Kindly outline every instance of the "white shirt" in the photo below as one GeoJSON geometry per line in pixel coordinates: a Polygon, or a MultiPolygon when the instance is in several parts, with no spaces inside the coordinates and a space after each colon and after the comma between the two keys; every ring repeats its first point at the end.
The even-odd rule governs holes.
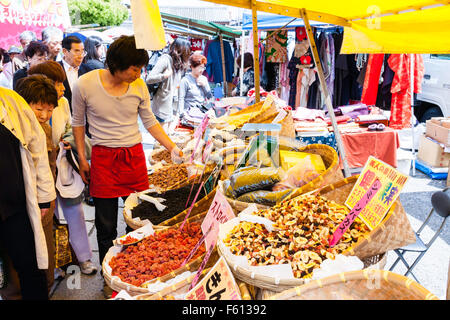
{"type": "Polygon", "coordinates": [[[62,58],[62,62],[65,70],[69,85],[71,90],[73,90],[73,86],[76,81],[77,81],[78,77],[78,68],[74,68],[70,65],[63,59],[62,58]]]}

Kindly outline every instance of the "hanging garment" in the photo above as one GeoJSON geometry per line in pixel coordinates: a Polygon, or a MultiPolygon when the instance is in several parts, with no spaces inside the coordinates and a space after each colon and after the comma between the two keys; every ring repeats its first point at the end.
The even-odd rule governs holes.
{"type": "Polygon", "coordinates": [[[203,40],[201,39],[196,39],[192,38],[190,39],[191,45],[191,50],[192,52],[197,51],[201,51],[203,48],[203,40]]]}
{"type": "Polygon", "coordinates": [[[384,110],[390,110],[391,106],[391,100],[392,96],[391,89],[393,79],[395,74],[393,70],[389,66],[388,62],[389,54],[386,54],[384,61],[384,71],[382,74],[383,81],[379,86],[376,104],[376,106],[384,110]]]}
{"type": "Polygon", "coordinates": [[[289,93],[289,97],[288,104],[293,107],[295,107],[296,94],[297,90],[297,78],[299,70],[296,66],[301,63],[300,62],[300,58],[299,58],[294,55],[293,55],[287,67],[289,71],[289,84],[290,88],[289,93]]]}
{"type": "MultiPolygon", "coordinates": [[[[203,55],[206,57],[208,57],[209,45],[215,40],[208,40],[205,45],[205,47],[203,51],[203,55]]],[[[203,75],[207,77],[208,81],[208,82],[215,83],[214,80],[213,74],[208,74],[205,67],[205,69],[203,75]]]]}
{"type": "Polygon", "coordinates": [[[288,41],[287,30],[281,30],[270,36],[269,37],[266,42],[265,49],[265,54],[266,62],[273,63],[283,63],[287,61],[287,43],[288,41]]]}
{"type": "MultiPolygon", "coordinates": [[[[389,123],[389,126],[394,129],[401,129],[411,127],[411,89],[410,64],[411,54],[392,54],[388,60],[389,67],[395,72],[391,88],[392,97],[391,106],[391,115],[389,123]]],[[[419,54],[414,54],[414,58],[413,93],[421,93],[421,85],[424,74],[423,56],[419,54]]]]}
{"type": "Polygon", "coordinates": [[[378,88],[381,72],[382,67],[384,62],[384,54],[370,54],[366,70],[364,83],[361,102],[367,105],[375,105],[377,96],[378,88]]]}
{"type": "Polygon", "coordinates": [[[288,65],[288,61],[284,63],[280,64],[279,71],[279,84],[281,88],[281,92],[280,97],[283,100],[287,102],[289,99],[289,79],[288,75],[289,71],[287,67],[288,65]]]}
{"type": "MultiPolygon", "coordinates": [[[[220,42],[218,38],[216,38],[209,44],[208,49],[206,72],[214,77],[214,83],[222,83],[223,81],[222,63],[221,46],[220,42]]],[[[226,82],[232,82],[233,71],[234,65],[234,59],[230,44],[228,41],[223,41],[225,64],[226,82]]]]}
{"type": "Polygon", "coordinates": [[[315,69],[304,69],[303,72],[303,76],[301,82],[301,86],[299,102],[299,106],[302,107],[306,107],[308,103],[308,94],[310,86],[314,83],[316,79],[315,74],[316,76],[316,72],[315,69]]]}

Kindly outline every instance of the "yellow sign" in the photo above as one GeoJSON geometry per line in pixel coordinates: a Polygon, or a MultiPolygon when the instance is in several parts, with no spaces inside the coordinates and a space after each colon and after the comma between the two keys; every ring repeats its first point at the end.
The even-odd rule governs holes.
{"type": "Polygon", "coordinates": [[[345,203],[348,208],[352,209],[367,192],[377,178],[381,181],[381,188],[362,210],[358,217],[362,219],[372,231],[383,219],[396,200],[408,179],[408,177],[382,161],[370,156],[359,177],[345,203]]]}
{"type": "Polygon", "coordinates": [[[241,300],[239,288],[226,262],[222,256],[215,265],[201,281],[186,294],[186,300],[241,300]]]}

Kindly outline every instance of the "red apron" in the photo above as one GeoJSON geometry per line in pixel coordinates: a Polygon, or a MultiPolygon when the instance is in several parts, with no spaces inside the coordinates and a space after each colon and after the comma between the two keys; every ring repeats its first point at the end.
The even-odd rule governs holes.
{"type": "Polygon", "coordinates": [[[130,147],[123,147],[113,148],[102,146],[92,146],[90,178],[90,193],[92,197],[103,198],[114,198],[127,196],[133,192],[147,190],[149,186],[146,162],[142,144],[140,143],[130,147]]]}

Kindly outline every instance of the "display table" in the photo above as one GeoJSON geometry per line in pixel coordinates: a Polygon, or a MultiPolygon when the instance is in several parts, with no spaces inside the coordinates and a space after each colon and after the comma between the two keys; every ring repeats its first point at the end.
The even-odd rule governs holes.
{"type": "Polygon", "coordinates": [[[342,140],[345,150],[347,162],[350,168],[359,168],[364,166],[370,155],[371,155],[384,162],[396,168],[397,166],[397,150],[399,147],[400,143],[397,131],[390,128],[386,127],[384,131],[369,131],[365,127],[363,132],[355,133],[341,133],[342,140]]]}

